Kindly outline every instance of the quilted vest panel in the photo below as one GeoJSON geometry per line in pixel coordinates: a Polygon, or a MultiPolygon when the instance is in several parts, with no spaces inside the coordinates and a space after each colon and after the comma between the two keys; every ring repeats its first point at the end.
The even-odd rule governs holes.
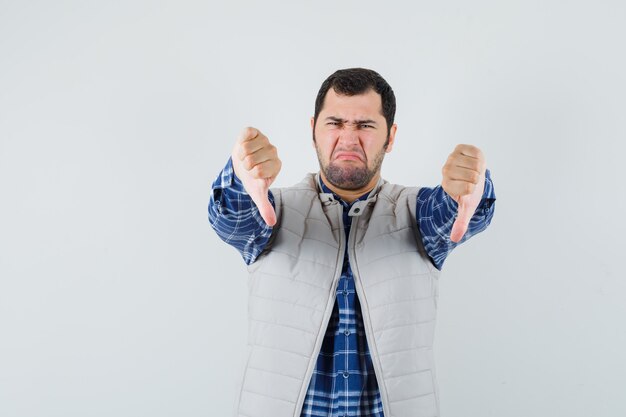
{"type": "Polygon", "coordinates": [[[434,417],[439,415],[438,397],[432,348],[434,332],[439,271],[432,265],[423,248],[416,223],[415,207],[418,188],[393,185],[381,179],[367,200],[354,203],[349,214],[353,216],[350,237],[346,243],[342,218],[343,206],[329,194],[319,193],[317,174],[308,174],[302,182],[292,187],[272,189],[278,221],[265,251],[249,266],[248,333],[248,349],[241,383],[235,406],[235,415],[239,417],[299,417],[310,380],[335,301],[335,290],[341,274],[345,245],[347,244],[358,296],[361,304],[368,342],[380,390],[386,417],[434,417]]]}

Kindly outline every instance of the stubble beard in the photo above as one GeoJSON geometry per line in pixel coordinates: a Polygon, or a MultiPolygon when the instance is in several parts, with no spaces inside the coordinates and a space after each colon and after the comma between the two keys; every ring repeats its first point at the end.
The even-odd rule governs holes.
{"type": "Polygon", "coordinates": [[[384,158],[386,145],[375,155],[372,168],[368,168],[367,157],[363,154],[365,166],[361,166],[341,165],[331,162],[325,165],[317,145],[316,150],[320,167],[326,178],[332,185],[338,188],[346,190],[357,190],[365,187],[380,170],[384,158]]]}

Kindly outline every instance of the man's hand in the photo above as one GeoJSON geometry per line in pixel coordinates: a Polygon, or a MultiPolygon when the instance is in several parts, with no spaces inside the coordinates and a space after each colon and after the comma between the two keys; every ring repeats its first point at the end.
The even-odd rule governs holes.
{"type": "Polygon", "coordinates": [[[270,227],[276,223],[276,214],[268,198],[268,190],[280,171],[282,164],[277,154],[277,149],[269,142],[268,138],[255,128],[247,127],[241,133],[232,152],[232,160],[235,173],[242,183],[246,191],[258,208],[263,219],[270,227]]]}
{"type": "Polygon", "coordinates": [[[458,203],[458,212],[457,217],[451,231],[450,240],[454,242],[459,242],[466,232],[471,218],[480,202],[484,191],[486,164],[484,156],[481,150],[471,145],[459,144],[449,156],[442,170],[443,177],[442,186],[446,193],[458,203]]]}

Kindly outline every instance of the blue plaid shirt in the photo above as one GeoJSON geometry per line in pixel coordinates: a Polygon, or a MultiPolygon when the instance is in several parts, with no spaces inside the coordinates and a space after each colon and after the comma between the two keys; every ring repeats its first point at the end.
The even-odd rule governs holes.
{"type": "MultiPolygon", "coordinates": [[[[331,417],[364,416],[383,417],[383,409],[379,390],[366,338],[360,306],[356,293],[346,245],[342,274],[337,287],[335,304],[309,386],[302,410],[301,417],[331,417]]],[[[272,232],[272,228],[266,225],[232,168],[232,161],[231,158],[213,184],[209,207],[209,221],[221,239],[238,250],[247,264],[251,264],[262,251],[272,232]]],[[[483,198],[470,222],[468,230],[461,241],[456,243],[450,241],[449,237],[457,211],[458,204],[446,194],[440,185],[433,188],[422,187],[417,196],[418,223],[425,249],[436,268],[440,270],[447,256],[453,248],[486,228],[491,221],[495,206],[495,195],[489,169],[487,170],[483,198]]],[[[351,205],[335,194],[335,199],[343,205],[343,219],[347,241],[352,219],[348,215],[351,205]]],[[[322,181],[321,186],[324,192],[333,193],[322,181]]],[[[271,204],[275,205],[271,190],[268,195],[271,204]]],[[[356,201],[368,198],[366,193],[356,201]]]]}

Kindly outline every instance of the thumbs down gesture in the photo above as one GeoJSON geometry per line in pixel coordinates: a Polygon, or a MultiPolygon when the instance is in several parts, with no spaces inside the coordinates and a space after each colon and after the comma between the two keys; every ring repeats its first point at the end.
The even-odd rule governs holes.
{"type": "Polygon", "coordinates": [[[274,208],[269,200],[268,191],[270,186],[276,178],[282,166],[282,162],[278,157],[277,148],[269,142],[268,138],[258,130],[252,127],[247,127],[240,133],[232,152],[232,160],[235,173],[242,183],[246,191],[257,207],[261,216],[268,226],[274,226],[276,222],[276,216],[274,208]]]}
{"type": "Polygon", "coordinates": [[[450,240],[458,243],[466,233],[471,219],[481,201],[484,192],[486,164],[484,156],[481,150],[473,145],[459,144],[449,156],[442,170],[443,177],[442,182],[442,187],[447,194],[458,203],[457,216],[451,231],[450,240]]]}

